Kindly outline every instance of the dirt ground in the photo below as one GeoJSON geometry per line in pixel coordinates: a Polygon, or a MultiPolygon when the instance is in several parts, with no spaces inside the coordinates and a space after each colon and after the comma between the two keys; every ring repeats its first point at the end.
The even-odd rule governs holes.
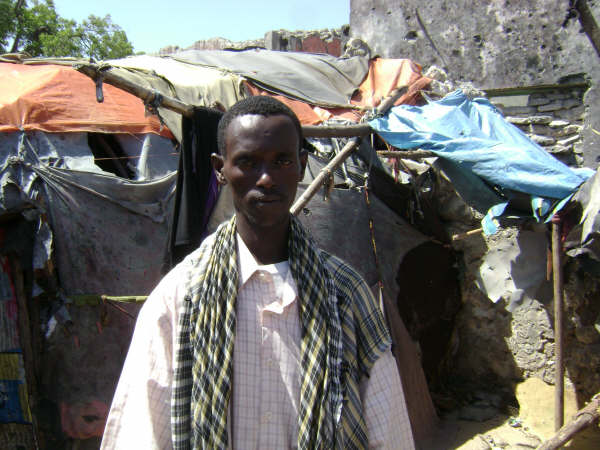
{"type": "MultiPolygon", "coordinates": [[[[554,387],[537,378],[531,378],[516,386],[515,394],[520,408],[512,410],[513,415],[503,414],[496,414],[486,420],[461,420],[465,416],[459,412],[450,413],[441,418],[438,431],[431,441],[422,446],[424,450],[448,450],[452,449],[469,450],[491,450],[535,449],[543,442],[554,435],[554,387]]],[[[579,433],[564,448],[580,450],[600,450],[600,427],[593,425],[579,433]]],[[[564,405],[565,409],[564,415],[565,423],[570,422],[575,414],[584,405],[578,405],[573,387],[568,382],[565,387],[564,405]]]]}
{"type": "MultiPolygon", "coordinates": [[[[452,449],[467,450],[498,450],[535,449],[544,441],[543,437],[525,423],[506,415],[502,415],[483,422],[477,422],[460,420],[442,419],[438,435],[422,450],[448,450],[452,449]]],[[[565,447],[570,449],[585,450],[598,450],[600,446],[600,429],[589,429],[579,434],[565,447]]]]}

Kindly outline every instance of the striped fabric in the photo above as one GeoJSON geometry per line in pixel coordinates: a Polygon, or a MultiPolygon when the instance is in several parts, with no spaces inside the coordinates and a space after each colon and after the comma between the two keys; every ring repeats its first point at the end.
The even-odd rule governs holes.
{"type": "MultiPolygon", "coordinates": [[[[301,378],[298,449],[367,448],[368,441],[359,392],[359,382],[389,345],[390,339],[380,311],[366,285],[353,270],[338,259],[319,250],[297,220],[292,218],[288,247],[290,269],[297,284],[301,327],[301,378]]],[[[199,255],[193,275],[189,280],[184,310],[179,319],[171,406],[173,448],[178,449],[228,448],[227,411],[231,390],[235,313],[238,279],[235,218],[217,230],[214,244],[199,255]]]]}

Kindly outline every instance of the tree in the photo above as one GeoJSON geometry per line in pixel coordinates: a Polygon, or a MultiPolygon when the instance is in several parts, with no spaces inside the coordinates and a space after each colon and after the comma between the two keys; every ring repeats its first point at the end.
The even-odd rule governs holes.
{"type": "Polygon", "coordinates": [[[57,14],[52,0],[0,0],[0,53],[9,52],[25,52],[33,56],[62,56],[85,57],[100,59],[118,58],[133,54],[133,47],[127,38],[126,33],[117,25],[113,23],[109,14],[104,17],[90,16],[80,24],[73,20],[64,19],[57,14]]]}

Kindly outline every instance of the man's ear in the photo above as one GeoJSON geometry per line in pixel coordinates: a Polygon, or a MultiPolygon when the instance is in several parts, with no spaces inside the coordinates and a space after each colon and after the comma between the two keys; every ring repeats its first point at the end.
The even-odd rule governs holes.
{"type": "Polygon", "coordinates": [[[211,161],[217,180],[220,185],[226,185],[227,181],[222,172],[224,164],[224,158],[220,155],[216,153],[211,153],[211,161]]]}
{"type": "Polygon", "coordinates": [[[304,175],[308,159],[308,151],[302,148],[301,147],[299,156],[300,168],[298,180],[298,182],[300,182],[304,179],[304,175]]]}

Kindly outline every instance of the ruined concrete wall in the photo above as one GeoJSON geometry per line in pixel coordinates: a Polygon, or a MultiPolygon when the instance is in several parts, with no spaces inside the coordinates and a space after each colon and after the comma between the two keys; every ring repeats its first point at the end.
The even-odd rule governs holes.
{"type": "MultiPolygon", "coordinates": [[[[585,94],[584,103],[587,111],[583,133],[585,142],[582,155],[586,166],[596,168],[600,159],[600,137],[591,131],[600,129],[600,59],[581,28],[576,16],[569,13],[569,0],[496,0],[492,1],[438,0],[423,2],[416,0],[351,0],[350,36],[363,39],[370,45],[374,53],[386,57],[403,57],[412,59],[426,68],[432,65],[443,66],[452,79],[473,82],[477,87],[485,89],[557,83],[562,77],[582,73],[591,81],[591,89],[585,94]]],[[[600,18],[600,1],[589,0],[589,4],[596,18],[600,18]]]]}
{"type": "MultiPolygon", "coordinates": [[[[421,64],[425,70],[435,65],[444,68],[450,79],[460,83],[471,83],[477,88],[486,90],[490,99],[508,119],[560,160],[574,167],[583,165],[596,169],[600,160],[600,137],[593,130],[600,130],[600,60],[576,18],[569,13],[569,0],[475,1],[456,0],[423,2],[415,0],[351,0],[350,36],[367,41],[375,55],[394,58],[409,58],[421,64]]],[[[479,384],[498,387],[498,392],[513,393],[515,385],[525,378],[536,377],[553,384],[555,366],[552,285],[546,278],[548,237],[543,225],[534,231],[508,227],[491,237],[476,234],[452,244],[462,255],[461,293],[463,306],[457,320],[455,352],[449,355],[449,384],[463,379],[468,388],[459,397],[469,402],[468,394],[479,384]],[[496,276],[497,284],[485,283],[490,271],[501,271],[504,276],[496,276]]],[[[580,261],[569,260],[566,269],[566,376],[575,387],[580,405],[600,388],[600,285],[598,278],[580,267],[580,261]]],[[[439,179],[441,216],[450,235],[462,233],[479,227],[482,216],[465,204],[441,175],[439,179]]],[[[596,17],[600,19],[600,1],[588,1],[596,17]]]]}
{"type": "Polygon", "coordinates": [[[240,42],[236,42],[221,38],[214,38],[196,41],[192,46],[185,48],[174,46],[168,46],[161,49],[158,54],[164,55],[183,50],[222,50],[227,49],[240,50],[256,48],[263,48],[268,50],[319,53],[324,53],[338,57],[342,54],[345,42],[348,40],[349,28],[346,26],[339,29],[328,29],[309,31],[292,31],[282,30],[270,31],[265,34],[264,38],[240,42]]]}

